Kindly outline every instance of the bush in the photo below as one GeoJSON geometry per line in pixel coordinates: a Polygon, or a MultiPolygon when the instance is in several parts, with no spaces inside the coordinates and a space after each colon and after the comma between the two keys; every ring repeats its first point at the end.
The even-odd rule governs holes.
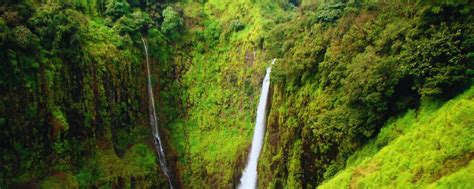
{"type": "Polygon", "coordinates": [[[177,37],[179,33],[183,26],[183,20],[178,13],[172,7],[168,6],[163,11],[162,15],[164,20],[163,21],[161,27],[161,31],[166,35],[171,38],[173,38],[177,37]]]}
{"type": "Polygon", "coordinates": [[[237,32],[245,28],[245,24],[244,24],[237,19],[235,19],[231,21],[229,27],[231,31],[237,32]]]}
{"type": "Polygon", "coordinates": [[[24,49],[33,48],[37,46],[39,41],[38,37],[34,34],[31,31],[31,30],[26,27],[22,25],[21,25],[14,28],[12,33],[15,40],[15,43],[20,47],[24,49]]]}
{"type": "Polygon", "coordinates": [[[345,4],[341,3],[324,3],[317,9],[316,13],[316,17],[319,22],[334,22],[336,21],[343,15],[344,11],[345,4]]]}
{"type": "Polygon", "coordinates": [[[468,80],[467,70],[472,69],[473,64],[469,64],[468,56],[466,57],[467,51],[463,47],[464,38],[462,32],[465,29],[460,25],[447,26],[444,22],[439,26],[435,26],[428,30],[429,34],[422,37],[407,44],[406,51],[403,53],[404,59],[403,65],[406,73],[415,77],[415,86],[421,95],[429,97],[438,96],[444,94],[454,87],[458,86],[468,80]]]}
{"type": "Polygon", "coordinates": [[[121,34],[130,33],[128,34],[133,34],[139,31],[145,27],[151,24],[151,19],[148,14],[141,11],[136,11],[131,14],[123,16],[114,23],[113,28],[121,34]]]}
{"type": "Polygon", "coordinates": [[[108,4],[107,3],[105,14],[106,15],[110,17],[115,21],[117,19],[122,17],[130,12],[130,5],[125,1],[114,1],[108,4]]]}
{"type": "Polygon", "coordinates": [[[373,130],[372,126],[381,125],[385,118],[388,107],[388,103],[395,91],[395,87],[398,83],[400,76],[395,60],[390,57],[379,57],[373,52],[369,51],[363,54],[359,54],[348,67],[348,76],[344,79],[343,86],[344,96],[341,98],[345,98],[350,107],[361,110],[365,110],[366,113],[365,126],[370,127],[362,129],[373,130]]]}

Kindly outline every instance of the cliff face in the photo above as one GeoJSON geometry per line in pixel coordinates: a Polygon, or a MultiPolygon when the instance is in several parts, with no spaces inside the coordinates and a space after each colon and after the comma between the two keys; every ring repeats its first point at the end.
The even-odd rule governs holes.
{"type": "MultiPolygon", "coordinates": [[[[84,11],[77,6],[65,3],[37,4],[22,1],[2,3],[0,12],[1,48],[0,56],[2,60],[0,117],[1,123],[1,186],[44,185],[59,183],[74,186],[130,185],[131,184],[148,186],[161,185],[165,180],[159,176],[159,167],[155,162],[156,158],[150,144],[151,138],[147,106],[146,79],[144,57],[140,36],[145,35],[140,32],[141,25],[130,31],[122,31],[117,28],[126,24],[110,21],[107,15],[98,16],[84,11]]],[[[152,30],[147,36],[156,43],[150,47],[153,52],[152,63],[153,83],[161,74],[160,61],[155,54],[161,50],[156,47],[161,44],[152,30]]],[[[157,98],[160,98],[159,88],[167,85],[156,86],[157,98]]],[[[166,123],[165,113],[161,113],[163,123],[166,123]]]]}

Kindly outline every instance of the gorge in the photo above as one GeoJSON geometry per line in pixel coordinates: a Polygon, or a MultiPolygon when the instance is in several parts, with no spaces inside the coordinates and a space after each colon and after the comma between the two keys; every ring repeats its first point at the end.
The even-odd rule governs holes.
{"type": "Polygon", "coordinates": [[[474,142],[472,137],[474,133],[474,2],[466,0],[446,1],[401,0],[397,1],[363,0],[47,0],[2,0],[0,4],[0,144],[0,188],[270,188],[474,188],[474,142]]]}

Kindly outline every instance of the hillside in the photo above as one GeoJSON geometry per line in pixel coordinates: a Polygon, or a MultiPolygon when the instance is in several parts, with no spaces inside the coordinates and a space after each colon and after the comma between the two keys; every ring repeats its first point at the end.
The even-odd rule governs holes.
{"type": "Polygon", "coordinates": [[[0,188],[237,188],[241,183],[241,177],[248,160],[254,133],[262,83],[269,82],[268,98],[262,111],[264,132],[262,149],[257,154],[257,173],[249,180],[256,180],[258,188],[315,188],[440,187],[472,187],[473,128],[474,40],[474,3],[468,0],[435,2],[419,0],[386,1],[372,0],[54,0],[5,0],[0,3],[0,170],[0,188]],[[268,67],[272,70],[268,81],[263,82],[268,67]]]}
{"type": "Polygon", "coordinates": [[[375,139],[372,140],[360,150],[356,151],[352,156],[348,158],[346,168],[338,173],[331,179],[322,184],[319,188],[365,188],[398,186],[430,188],[470,188],[474,187],[473,175],[474,165],[472,161],[474,154],[473,132],[474,128],[474,86],[458,97],[444,103],[440,102],[428,102],[422,103],[422,108],[418,110],[410,110],[404,115],[399,118],[395,118],[385,125],[375,139]]]}

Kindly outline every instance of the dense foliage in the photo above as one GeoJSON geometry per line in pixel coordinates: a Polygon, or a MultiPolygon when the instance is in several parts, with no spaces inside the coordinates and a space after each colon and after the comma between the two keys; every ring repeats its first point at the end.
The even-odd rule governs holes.
{"type": "MultiPolygon", "coordinates": [[[[67,2],[33,3],[29,1],[8,1],[0,4],[0,49],[1,68],[0,89],[0,115],[1,132],[0,187],[29,187],[38,185],[44,188],[58,187],[114,186],[139,185],[148,187],[166,184],[166,181],[159,171],[151,143],[146,105],[148,103],[145,88],[146,84],[145,80],[141,36],[146,36],[148,28],[155,25],[148,14],[124,1],[108,2],[104,9],[96,8],[84,9],[82,5],[92,5],[81,1],[67,2]]],[[[171,68],[154,66],[159,62],[167,65],[166,37],[156,27],[149,32],[150,49],[153,61],[153,70],[156,75],[171,68]]],[[[162,111],[163,123],[166,123],[168,112],[162,111]]],[[[145,3],[138,3],[138,8],[145,3]]]]}
{"type": "Polygon", "coordinates": [[[448,99],[471,83],[473,66],[472,48],[473,28],[472,5],[466,2],[430,4],[411,2],[412,3],[347,4],[343,5],[339,4],[320,5],[315,12],[307,12],[293,20],[279,24],[272,31],[266,47],[276,56],[281,56],[274,70],[275,89],[269,121],[266,144],[261,162],[259,183],[264,186],[276,187],[280,186],[313,187],[330,178],[339,170],[345,167],[346,158],[376,134],[389,117],[398,115],[410,108],[417,108],[421,99],[448,99]],[[286,36],[285,40],[275,41],[286,36]]]}
{"type": "Polygon", "coordinates": [[[273,58],[277,58],[271,77],[271,100],[264,146],[258,165],[259,188],[313,188],[323,183],[323,187],[374,187],[378,184],[410,184],[414,186],[452,186],[472,180],[472,122],[468,117],[472,110],[472,88],[463,95],[440,106],[473,85],[474,67],[474,4],[469,1],[429,1],[314,0],[185,0],[176,2],[171,0],[73,0],[59,1],[7,0],[0,2],[0,188],[36,187],[45,188],[135,188],[166,188],[168,184],[155,155],[149,123],[144,41],[148,47],[160,132],[164,140],[167,159],[173,174],[173,183],[179,188],[232,188],[237,186],[250,148],[259,91],[265,69],[273,58]],[[428,163],[420,162],[406,171],[393,183],[394,173],[402,172],[402,166],[380,162],[407,158],[406,156],[422,159],[427,155],[436,159],[428,163]],[[422,137],[419,142],[430,147],[421,149],[416,144],[417,137],[422,137]],[[433,141],[442,139],[442,145],[433,141]],[[444,150],[445,154],[434,154],[444,150]]]}
{"type": "Polygon", "coordinates": [[[474,165],[472,161],[474,154],[472,150],[472,141],[469,136],[473,131],[474,118],[470,116],[474,111],[474,101],[470,100],[474,97],[474,87],[443,105],[439,102],[425,101],[418,112],[411,110],[399,118],[390,120],[377,137],[348,158],[346,169],[337,174],[334,178],[323,184],[321,188],[351,187],[356,188],[388,187],[394,185],[420,188],[470,188],[474,187],[472,176],[474,165]]]}

